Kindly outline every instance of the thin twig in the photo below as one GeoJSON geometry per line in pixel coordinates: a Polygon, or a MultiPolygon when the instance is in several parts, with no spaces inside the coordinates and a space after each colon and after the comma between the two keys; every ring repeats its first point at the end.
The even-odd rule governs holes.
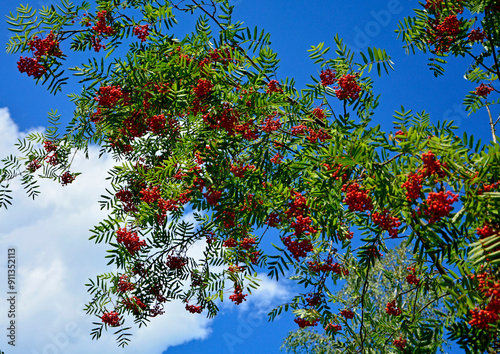
{"type": "Polygon", "coordinates": [[[364,298],[366,294],[368,282],[370,268],[371,262],[369,262],[368,265],[367,269],[364,283],[361,298],[361,314],[360,335],[360,348],[359,352],[362,353],[364,349],[364,302],[364,298]]]}
{"type": "MultiPolygon", "coordinates": [[[[496,135],[495,124],[497,123],[493,123],[493,121],[490,109],[488,104],[485,105],[487,106],[485,106],[488,112],[489,119],[492,136],[493,142],[494,143],[496,144],[497,143],[496,139],[496,135]]],[[[498,118],[497,121],[498,123],[498,118]]]]}

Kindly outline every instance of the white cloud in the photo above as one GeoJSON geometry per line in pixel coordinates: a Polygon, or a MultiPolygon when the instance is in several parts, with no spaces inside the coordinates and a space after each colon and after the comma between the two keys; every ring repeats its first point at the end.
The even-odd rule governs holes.
{"type": "MultiPolygon", "coordinates": [[[[7,284],[7,247],[15,247],[17,255],[16,346],[7,348],[8,353],[38,354],[75,353],[110,353],[118,350],[111,330],[98,341],[92,340],[90,336],[93,321],[100,320],[86,315],[82,308],[90,298],[84,285],[89,278],[106,271],[105,246],[95,244],[88,240],[90,229],[107,215],[101,211],[97,202],[105,190],[107,171],[114,163],[108,156],[97,160],[98,150],[90,148],[91,160],[85,160],[83,156],[77,156],[74,164],[75,170],[83,172],[71,185],[64,187],[54,181],[40,180],[41,195],[34,201],[27,197],[18,180],[11,184],[13,204],[8,210],[0,209],[0,235],[1,265],[0,284],[7,284]]],[[[206,338],[210,333],[210,321],[202,315],[197,316],[187,312],[182,303],[166,305],[166,314],[151,321],[147,328],[133,329],[132,343],[122,353],[161,353],[169,346],[177,345],[191,340],[206,338]]],[[[0,156],[17,152],[11,145],[26,134],[19,131],[5,107],[0,112],[0,156]]],[[[7,303],[4,299],[0,304],[0,316],[7,317],[7,303]]],[[[6,350],[4,337],[1,348],[6,350]]]]}

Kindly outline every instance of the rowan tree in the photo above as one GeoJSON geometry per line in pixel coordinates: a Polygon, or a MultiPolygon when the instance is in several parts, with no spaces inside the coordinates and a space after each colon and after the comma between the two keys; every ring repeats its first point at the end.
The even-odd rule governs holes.
{"type": "MultiPolygon", "coordinates": [[[[490,114],[492,141],[484,145],[465,133],[460,139],[451,120],[432,124],[426,112],[415,113],[404,108],[394,114],[394,131],[384,133],[374,119],[379,98],[373,92],[372,68],[380,75],[393,67],[385,50],[370,47],[365,53],[353,53],[337,35],[333,54],[321,43],[310,48],[310,57],[318,67],[306,89],[297,89],[292,78],[276,78],[277,55],[270,46],[270,35],[246,27],[232,18],[232,9],[227,0],[176,2],[161,0],[101,0],[76,6],[64,0],[57,6],[36,10],[24,5],[8,20],[14,32],[7,48],[10,53],[21,53],[17,68],[54,93],[62,91],[68,59],[75,52],[89,52],[88,62],[69,68],[82,84],[82,91],[70,96],[75,105],[74,118],[62,134],[56,127],[57,114],[48,117],[52,125],[45,134],[32,135],[18,145],[25,159],[5,158],[1,176],[3,188],[1,205],[8,205],[8,182],[19,175],[31,195],[36,196],[36,175],[52,178],[66,186],[79,176],[71,167],[72,154],[96,144],[116,159],[116,166],[108,172],[113,187],[100,202],[110,215],[92,230],[91,240],[109,244],[109,264],[119,271],[105,273],[88,284],[92,297],[86,312],[97,317],[93,338],[99,338],[104,328],[115,327],[119,346],[129,342],[125,314],[131,314],[139,326],[162,314],[165,301],[183,301],[188,312],[217,315],[217,299],[242,304],[259,284],[255,271],[265,269],[276,281],[286,276],[305,289],[269,314],[272,320],[284,310],[294,312],[299,327],[322,326],[330,337],[342,333],[344,340],[331,340],[333,348],[350,352],[367,352],[383,343],[392,343],[392,351],[424,352],[428,342],[416,340],[428,325],[420,303],[403,300],[428,296],[428,307],[440,300],[444,305],[445,325],[460,345],[475,352],[497,347],[498,302],[497,298],[499,153],[494,120],[490,114]],[[386,304],[376,304],[369,294],[378,259],[400,242],[412,248],[411,288],[394,287],[386,304]],[[195,30],[180,40],[173,35],[178,14],[184,12],[198,16],[195,30]],[[340,298],[334,294],[335,284],[347,278],[354,285],[340,298]],[[189,249],[201,242],[206,246],[202,260],[189,257],[189,249]],[[183,219],[185,211],[194,211],[196,223],[183,219]],[[129,51],[121,58],[114,49],[127,45],[129,51]],[[374,334],[371,330],[383,315],[383,325],[374,334]],[[345,320],[356,315],[356,326],[345,320]],[[363,245],[352,247],[354,236],[363,245]],[[336,308],[340,301],[346,308],[336,308]]],[[[492,84],[497,80],[498,8],[497,1],[429,1],[399,27],[407,48],[431,51],[433,68],[439,75],[443,55],[469,55],[474,60],[466,78],[483,83],[465,99],[471,112],[498,102],[487,100],[498,92],[492,84]],[[466,11],[481,18],[482,28],[472,31],[473,21],[459,18],[466,11]]]]}

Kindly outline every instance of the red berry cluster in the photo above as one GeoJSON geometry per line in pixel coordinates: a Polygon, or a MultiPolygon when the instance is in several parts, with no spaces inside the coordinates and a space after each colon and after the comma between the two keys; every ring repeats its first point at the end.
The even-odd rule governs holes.
{"type": "Polygon", "coordinates": [[[235,177],[244,178],[245,176],[245,172],[250,171],[248,170],[252,171],[255,170],[255,166],[253,165],[245,165],[239,166],[235,164],[231,164],[231,166],[230,171],[233,173],[235,177]]]}
{"type": "Polygon", "coordinates": [[[159,115],[155,115],[147,119],[148,130],[154,133],[155,134],[161,134],[165,129],[166,120],[165,115],[161,114],[159,115]]]}
{"type": "Polygon", "coordinates": [[[107,14],[108,14],[106,10],[101,10],[103,11],[99,11],[96,15],[97,19],[97,21],[95,24],[92,28],[98,35],[103,35],[105,36],[112,35],[116,32],[115,31],[112,26],[108,26],[107,23],[107,14]]]}
{"type": "Polygon", "coordinates": [[[147,24],[143,25],[139,25],[134,27],[133,32],[141,41],[142,42],[146,41],[146,38],[149,34],[149,25],[147,24]]]}
{"type": "Polygon", "coordinates": [[[231,53],[231,48],[216,48],[214,49],[209,51],[209,56],[211,61],[216,62],[227,63],[232,60],[231,53]]]}
{"type": "Polygon", "coordinates": [[[400,140],[404,139],[406,137],[405,133],[401,130],[398,130],[395,134],[395,139],[399,141],[400,140]]]}
{"type": "Polygon", "coordinates": [[[320,74],[321,84],[323,86],[333,85],[336,81],[335,71],[333,71],[330,69],[325,69],[327,70],[322,70],[320,74]]]}
{"type": "Polygon", "coordinates": [[[500,282],[496,282],[494,278],[489,273],[479,273],[481,274],[471,275],[471,278],[476,278],[479,282],[478,290],[482,293],[483,299],[488,302],[484,309],[479,309],[477,306],[474,310],[470,310],[470,312],[472,319],[469,324],[480,329],[489,329],[491,324],[498,322],[500,318],[499,314],[500,312],[500,282]]]}
{"type": "Polygon", "coordinates": [[[238,243],[234,238],[229,238],[223,242],[223,246],[229,248],[235,247],[239,244],[238,243]]]}
{"type": "Polygon", "coordinates": [[[32,173],[34,172],[41,167],[41,165],[37,159],[32,159],[27,165],[27,170],[32,173]]]}
{"type": "Polygon", "coordinates": [[[120,319],[118,313],[115,312],[115,311],[111,311],[113,312],[104,313],[101,318],[103,323],[104,323],[112,327],[116,327],[120,325],[120,319]]]}
{"type": "Polygon", "coordinates": [[[367,254],[371,257],[379,258],[383,256],[383,254],[378,250],[376,246],[372,246],[372,247],[366,249],[367,254]]]}
{"type": "Polygon", "coordinates": [[[357,77],[356,75],[347,74],[342,76],[338,79],[338,83],[339,87],[335,91],[337,97],[341,100],[349,99],[354,100],[359,99],[359,93],[361,92],[361,88],[356,81],[357,77]]]}
{"type": "Polygon", "coordinates": [[[269,94],[270,94],[274,92],[282,93],[283,91],[280,87],[278,81],[276,80],[272,80],[267,84],[266,93],[269,94]]]}
{"type": "Polygon", "coordinates": [[[217,219],[221,219],[223,223],[224,227],[224,228],[229,229],[233,228],[235,225],[235,213],[231,211],[227,211],[228,210],[225,211],[217,217],[217,219]]]}
{"type": "Polygon", "coordinates": [[[35,78],[39,78],[45,74],[47,70],[43,65],[39,63],[37,59],[28,57],[25,57],[21,56],[19,61],[17,62],[17,66],[20,73],[27,73],[28,76],[32,76],[35,78]]]}
{"type": "Polygon", "coordinates": [[[280,216],[276,213],[270,213],[268,219],[267,223],[270,227],[274,227],[278,226],[281,222],[281,220],[280,216]]]}
{"type": "Polygon", "coordinates": [[[402,350],[406,347],[407,341],[407,340],[402,338],[401,336],[393,341],[393,345],[397,347],[397,348],[402,350]]]}
{"type": "Polygon", "coordinates": [[[479,188],[477,193],[478,195],[482,195],[485,193],[491,192],[493,190],[499,187],[500,186],[500,182],[496,182],[491,184],[486,184],[482,186],[479,188]]]}
{"type": "Polygon", "coordinates": [[[424,208],[424,214],[430,217],[429,223],[433,223],[440,220],[442,218],[448,216],[453,209],[452,204],[457,201],[459,197],[458,194],[454,194],[450,191],[445,192],[442,191],[438,192],[430,192],[426,200],[426,205],[424,208]]]}
{"type": "Polygon", "coordinates": [[[164,314],[165,312],[161,306],[160,304],[155,304],[155,306],[154,307],[150,309],[149,314],[150,317],[156,317],[156,316],[164,314]]]}
{"type": "Polygon", "coordinates": [[[337,164],[331,165],[324,163],[323,166],[324,167],[326,171],[333,171],[332,175],[331,173],[331,178],[337,180],[341,179],[345,182],[348,178],[347,172],[343,165],[341,164],[337,164]]]}
{"type": "Polygon", "coordinates": [[[258,139],[259,133],[257,128],[254,124],[253,120],[250,120],[243,124],[239,124],[235,125],[234,130],[240,134],[241,134],[242,138],[247,140],[250,141],[258,139]]]}
{"type": "Polygon", "coordinates": [[[45,141],[44,144],[44,148],[48,154],[45,158],[46,161],[51,165],[55,166],[60,163],[59,162],[59,158],[57,150],[57,147],[53,142],[49,141],[45,141]]]}
{"type": "Polygon", "coordinates": [[[481,238],[485,238],[493,235],[497,233],[498,233],[499,229],[500,229],[499,225],[495,225],[487,223],[485,223],[482,228],[477,228],[476,231],[479,237],[480,236],[481,238]]]}
{"type": "Polygon", "coordinates": [[[55,38],[55,36],[51,30],[45,39],[40,39],[36,35],[28,44],[34,53],[34,58],[26,57],[21,56],[19,61],[17,63],[18,70],[22,73],[26,73],[35,78],[39,78],[45,74],[47,70],[43,65],[39,63],[40,60],[44,60],[43,57],[48,57],[52,56],[59,57],[63,54],[59,48],[59,42],[55,38]]]}
{"type": "Polygon", "coordinates": [[[59,47],[59,42],[55,38],[55,36],[52,31],[47,35],[47,37],[43,39],[39,39],[38,36],[34,36],[34,37],[28,44],[30,48],[34,53],[35,58],[38,60],[45,56],[49,57],[52,56],[61,57],[62,53],[59,47]]]}
{"type": "Polygon", "coordinates": [[[483,97],[487,97],[493,90],[494,89],[490,86],[488,86],[483,83],[481,83],[480,86],[477,87],[475,92],[474,93],[478,96],[483,97]]]}
{"type": "Polygon", "coordinates": [[[123,95],[122,90],[120,86],[100,86],[98,94],[95,99],[98,103],[99,106],[109,108],[113,108],[123,95]]]}
{"type": "Polygon", "coordinates": [[[138,297],[134,296],[127,299],[122,300],[122,302],[126,309],[131,310],[136,315],[140,314],[141,310],[143,310],[147,308],[147,307],[138,297]]]}
{"type": "Polygon", "coordinates": [[[292,199],[289,203],[289,209],[284,212],[290,220],[294,218],[296,219],[290,224],[295,230],[294,235],[299,236],[303,234],[308,235],[312,233],[316,233],[318,231],[312,227],[312,220],[307,214],[308,210],[307,203],[305,196],[297,192],[292,190],[291,195],[291,199],[292,199]]]}
{"type": "Polygon", "coordinates": [[[315,294],[311,294],[311,296],[306,297],[306,301],[308,306],[313,307],[314,307],[318,306],[321,302],[321,298],[318,293],[317,295],[315,292],[315,294]]]}
{"type": "Polygon", "coordinates": [[[300,215],[304,215],[307,211],[308,210],[306,197],[300,193],[292,190],[291,193],[291,200],[288,205],[288,209],[285,213],[289,219],[290,218],[300,215]]]}
{"type": "Polygon", "coordinates": [[[271,115],[264,120],[261,130],[264,132],[269,133],[273,131],[275,131],[281,128],[282,124],[278,118],[275,119],[275,115],[271,115]]]}
{"type": "Polygon", "coordinates": [[[135,287],[135,285],[129,282],[128,277],[126,274],[122,274],[124,275],[121,275],[118,282],[117,287],[118,292],[123,293],[133,290],[135,287]]]}
{"type": "Polygon", "coordinates": [[[150,204],[154,203],[159,200],[161,196],[159,188],[155,186],[151,189],[149,188],[140,190],[140,194],[143,196],[140,199],[145,202],[145,203],[150,204]]]}
{"type": "Polygon", "coordinates": [[[43,146],[47,153],[56,152],[57,150],[57,146],[54,142],[50,141],[44,141],[43,146]]]}
{"type": "Polygon", "coordinates": [[[441,163],[431,151],[426,152],[428,153],[423,153],[422,155],[423,167],[419,171],[424,177],[428,177],[432,175],[436,175],[442,178],[446,176],[444,169],[447,168],[446,163],[441,163]]]}
{"type": "Polygon", "coordinates": [[[120,228],[117,232],[117,242],[124,245],[128,252],[132,255],[139,251],[142,246],[146,246],[146,242],[144,240],[140,240],[136,232],[129,231],[125,228],[120,228]]]}
{"type": "Polygon", "coordinates": [[[348,205],[349,210],[354,211],[364,211],[373,209],[373,205],[370,196],[368,195],[369,191],[361,190],[358,183],[349,183],[343,185],[342,190],[346,195],[343,202],[348,205]]]}
{"type": "Polygon", "coordinates": [[[397,217],[390,216],[388,211],[385,210],[381,213],[375,212],[372,214],[372,218],[373,222],[383,230],[388,231],[391,238],[396,238],[398,235],[398,229],[401,223],[397,217]]]}
{"type": "Polygon", "coordinates": [[[299,325],[300,328],[315,326],[318,324],[319,320],[320,319],[308,320],[307,320],[303,318],[295,318],[294,321],[295,322],[299,325]]]}
{"type": "Polygon", "coordinates": [[[324,142],[327,140],[332,138],[331,135],[322,129],[318,130],[317,131],[311,128],[308,128],[309,135],[307,138],[309,142],[313,143],[317,143],[318,139],[320,142],[324,142]]]}
{"type": "Polygon", "coordinates": [[[192,88],[195,94],[198,98],[201,98],[206,96],[211,92],[213,88],[213,84],[208,80],[199,78],[201,79],[198,79],[196,87],[192,88]]]}
{"type": "Polygon", "coordinates": [[[338,324],[330,323],[325,327],[325,331],[333,332],[337,332],[342,330],[342,326],[338,324]]]}
{"type": "Polygon", "coordinates": [[[240,247],[245,250],[248,250],[252,248],[256,244],[256,240],[255,237],[246,237],[241,240],[240,243],[240,247]]]}
{"type": "Polygon", "coordinates": [[[402,312],[401,309],[397,308],[396,301],[397,300],[393,300],[393,301],[387,303],[386,310],[385,308],[386,313],[393,316],[397,316],[401,315],[402,312]]]}
{"type": "Polygon", "coordinates": [[[236,126],[238,125],[239,113],[233,108],[226,104],[224,104],[222,110],[217,112],[211,112],[202,116],[204,121],[211,129],[218,130],[223,129],[231,136],[236,135],[236,126]]]}
{"type": "Polygon", "coordinates": [[[76,177],[72,174],[70,172],[66,171],[61,176],[61,184],[64,186],[71,183],[75,180],[76,177]]]}
{"type": "Polygon", "coordinates": [[[233,295],[230,295],[229,298],[232,301],[237,305],[241,304],[245,299],[246,302],[246,296],[248,296],[248,294],[242,294],[242,290],[240,286],[238,285],[236,285],[234,289],[233,295]]]}
{"type": "MultiPolygon", "coordinates": [[[[112,35],[116,33],[112,26],[107,25],[107,21],[108,13],[106,10],[99,11],[96,16],[98,20],[92,28],[92,30],[96,32],[96,34],[93,34],[91,38],[91,42],[95,52],[99,52],[101,48],[106,48],[106,46],[101,44],[101,40],[100,36],[107,37],[108,35],[112,35]]],[[[85,24],[88,26],[91,24],[87,21],[85,24]]]]}
{"type": "Polygon", "coordinates": [[[406,199],[409,201],[413,201],[419,198],[421,194],[422,188],[422,186],[423,174],[419,172],[417,173],[410,173],[408,177],[408,180],[402,184],[402,188],[406,189],[406,199]]]}
{"type": "Polygon", "coordinates": [[[354,318],[354,312],[348,309],[345,309],[341,311],[340,314],[342,316],[346,319],[350,319],[354,318]]]}
{"type": "Polygon", "coordinates": [[[187,263],[186,259],[183,257],[168,255],[166,260],[165,262],[167,266],[171,269],[182,269],[187,263]]]}
{"type": "Polygon", "coordinates": [[[284,244],[295,259],[295,260],[299,261],[299,259],[307,256],[307,253],[313,251],[313,247],[311,241],[307,239],[303,240],[292,240],[290,235],[286,237],[282,237],[281,239],[284,244]]]}
{"type": "Polygon", "coordinates": [[[126,212],[135,212],[138,210],[137,209],[134,202],[133,201],[133,194],[131,191],[125,190],[121,190],[115,194],[116,198],[122,202],[123,204],[123,210],[126,212]]]}
{"type": "Polygon", "coordinates": [[[280,164],[282,163],[283,155],[281,155],[278,151],[278,154],[277,152],[275,156],[270,159],[270,162],[276,164],[280,164]]]}
{"type": "Polygon", "coordinates": [[[291,130],[291,134],[296,136],[300,135],[304,135],[304,134],[307,129],[307,127],[305,125],[301,124],[302,125],[294,126],[293,126],[291,130]]]}
{"type": "Polygon", "coordinates": [[[484,39],[486,39],[486,34],[482,29],[478,28],[479,29],[472,29],[468,36],[468,40],[471,42],[479,42],[483,43],[484,39]]]}
{"type": "Polygon", "coordinates": [[[429,42],[434,44],[437,53],[444,53],[448,52],[451,45],[455,41],[460,32],[461,21],[458,19],[456,14],[451,14],[443,19],[442,22],[440,19],[436,19],[432,22],[428,33],[430,37],[429,42]]]}
{"type": "Polygon", "coordinates": [[[323,120],[325,119],[325,115],[324,110],[318,107],[317,107],[313,109],[312,114],[315,118],[317,118],[321,120],[323,120]]]}
{"type": "Polygon", "coordinates": [[[202,312],[202,310],[203,310],[201,306],[192,305],[186,304],[186,306],[185,307],[188,312],[193,313],[198,313],[198,314],[202,312]]]}
{"type": "Polygon", "coordinates": [[[407,283],[413,285],[418,285],[420,280],[417,278],[416,274],[416,270],[412,267],[407,267],[407,270],[412,272],[412,273],[407,275],[406,278],[407,283]]]}
{"type": "Polygon", "coordinates": [[[202,194],[204,195],[206,199],[208,204],[213,206],[217,206],[218,205],[218,201],[221,197],[222,195],[222,191],[216,191],[209,189],[206,193],[202,194]]]}
{"type": "Polygon", "coordinates": [[[233,265],[229,265],[228,267],[228,271],[232,273],[236,273],[244,271],[245,267],[246,266],[233,265]]]}
{"type": "Polygon", "coordinates": [[[314,234],[318,231],[311,226],[312,222],[312,219],[308,216],[297,215],[296,220],[292,222],[290,226],[295,229],[294,230],[294,235],[296,236],[300,236],[304,234],[308,235],[312,233],[314,234]]]}
{"type": "Polygon", "coordinates": [[[325,262],[311,261],[307,262],[309,270],[314,273],[325,272],[325,273],[332,272],[339,274],[343,273],[345,275],[349,274],[347,269],[343,269],[340,264],[336,262],[334,264],[333,259],[329,257],[325,262]]]}

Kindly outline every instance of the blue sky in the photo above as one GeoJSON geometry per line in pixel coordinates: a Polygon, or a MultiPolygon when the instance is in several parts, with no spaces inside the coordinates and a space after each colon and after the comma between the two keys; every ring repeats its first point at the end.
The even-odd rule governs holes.
{"type": "MultiPolygon", "coordinates": [[[[15,202],[8,212],[0,211],[0,252],[13,245],[19,250],[19,316],[18,347],[6,349],[5,338],[0,337],[0,348],[8,353],[98,353],[121,352],[115,348],[113,335],[107,334],[99,342],[91,341],[89,318],[80,311],[87,299],[84,284],[87,279],[104,271],[105,247],[92,245],[88,240],[88,230],[104,216],[96,202],[105,189],[105,171],[113,164],[109,158],[87,161],[80,156],[76,160],[76,168],[84,172],[71,187],[63,187],[44,180],[41,184],[42,196],[35,202],[28,200],[18,183],[13,183],[15,202]]],[[[407,109],[430,111],[433,123],[444,119],[455,119],[459,129],[486,139],[490,138],[485,111],[468,117],[461,104],[466,92],[474,88],[462,78],[469,61],[454,58],[444,77],[435,78],[428,69],[425,56],[421,54],[407,56],[394,32],[400,19],[411,14],[418,1],[405,0],[363,1],[296,1],[234,0],[234,17],[252,28],[257,25],[271,33],[272,45],[281,60],[277,80],[294,77],[298,88],[304,88],[311,75],[318,75],[319,68],[309,60],[307,49],[324,41],[326,46],[334,46],[333,36],[338,33],[349,47],[357,51],[366,50],[367,46],[385,48],[394,63],[395,71],[375,80],[374,91],[383,95],[373,120],[387,130],[392,130],[392,113],[403,105],[407,109]]],[[[202,315],[190,315],[181,306],[171,305],[164,316],[153,321],[149,327],[136,333],[131,346],[123,352],[130,353],[167,353],[276,353],[288,331],[297,327],[288,313],[269,325],[265,314],[272,306],[286,301],[292,290],[289,284],[277,284],[269,280],[245,305],[238,307],[225,303],[219,317],[209,321],[202,315]]],[[[11,146],[29,131],[41,130],[46,123],[47,112],[57,108],[65,122],[70,120],[73,108],[65,94],[79,90],[77,85],[67,85],[63,94],[51,95],[41,86],[35,86],[31,78],[19,73],[16,66],[19,55],[7,55],[3,50],[0,54],[0,156],[16,152],[11,146]]],[[[0,14],[14,12],[19,0],[3,0],[0,4],[0,14]]],[[[6,22],[0,22],[0,41],[6,43],[10,35],[6,22]]],[[[50,0],[34,0],[30,3],[37,7],[57,2],[50,0]]],[[[189,23],[180,23],[182,30],[189,31],[189,23]]],[[[5,284],[5,272],[1,272],[0,283],[5,284]]],[[[5,307],[0,307],[0,316],[4,316],[5,307]]],[[[90,153],[97,155],[97,148],[90,153]]]]}

